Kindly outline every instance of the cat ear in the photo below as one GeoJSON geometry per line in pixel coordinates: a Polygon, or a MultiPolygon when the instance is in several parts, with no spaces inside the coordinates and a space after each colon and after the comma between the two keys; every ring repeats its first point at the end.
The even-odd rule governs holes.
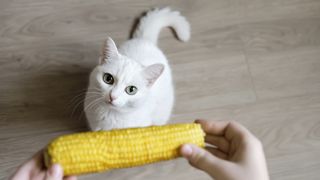
{"type": "Polygon", "coordinates": [[[100,64],[104,64],[108,59],[113,58],[118,56],[118,52],[115,42],[111,39],[113,38],[108,37],[104,44],[103,49],[102,56],[100,58],[100,64]]]}
{"type": "Polygon", "coordinates": [[[146,80],[147,80],[147,86],[150,87],[152,86],[154,82],[158,79],[164,70],[164,65],[162,64],[154,64],[152,65],[151,65],[147,67],[143,70],[143,75],[146,80]]]}

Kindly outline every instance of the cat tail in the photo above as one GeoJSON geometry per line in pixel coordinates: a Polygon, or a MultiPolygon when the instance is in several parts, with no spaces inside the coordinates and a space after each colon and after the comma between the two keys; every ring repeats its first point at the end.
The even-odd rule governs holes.
{"type": "Polygon", "coordinates": [[[146,39],[154,43],[155,44],[157,44],[158,37],[160,32],[162,28],[167,27],[172,27],[176,33],[178,39],[184,42],[188,41],[190,38],[190,25],[186,18],[179,14],[181,13],[177,11],[173,11],[168,7],[160,9],[157,8],[150,11],[143,17],[141,18],[137,28],[134,33],[132,38],[141,38],[146,39]]]}

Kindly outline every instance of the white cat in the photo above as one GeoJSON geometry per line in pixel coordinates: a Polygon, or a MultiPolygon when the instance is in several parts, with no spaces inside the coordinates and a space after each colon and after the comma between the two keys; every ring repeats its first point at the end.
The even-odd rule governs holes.
{"type": "Polygon", "coordinates": [[[91,72],[89,84],[84,103],[86,116],[92,131],[134,127],[141,127],[153,125],[163,125],[169,120],[173,106],[174,100],[174,92],[171,71],[167,60],[165,56],[157,46],[157,40],[161,29],[168,26],[172,27],[180,40],[185,41],[189,40],[190,36],[190,25],[180,13],[176,11],[172,11],[168,8],[156,9],[150,11],[141,19],[132,39],[128,40],[117,49],[113,40],[109,37],[106,41],[103,54],[100,58],[99,63],[91,72]]]}

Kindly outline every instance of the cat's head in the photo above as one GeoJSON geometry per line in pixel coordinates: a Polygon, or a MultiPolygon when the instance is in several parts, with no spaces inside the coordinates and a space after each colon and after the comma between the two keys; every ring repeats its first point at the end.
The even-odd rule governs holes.
{"type": "Polygon", "coordinates": [[[133,60],[126,56],[119,53],[116,46],[114,42],[111,38],[108,38],[105,43],[103,50],[103,54],[99,60],[99,65],[96,67],[94,76],[97,86],[101,93],[101,98],[105,103],[105,105],[118,110],[127,110],[138,106],[145,101],[149,94],[151,88],[159,77],[160,77],[164,69],[164,64],[155,64],[145,67],[133,60]]]}

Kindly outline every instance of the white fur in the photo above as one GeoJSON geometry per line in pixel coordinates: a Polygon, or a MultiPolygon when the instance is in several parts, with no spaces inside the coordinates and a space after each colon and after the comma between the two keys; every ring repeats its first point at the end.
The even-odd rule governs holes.
{"type": "Polygon", "coordinates": [[[148,12],[145,17],[140,20],[140,23],[137,29],[134,33],[133,37],[147,39],[151,41],[155,44],[157,44],[158,34],[159,36],[160,30],[164,27],[171,27],[176,31],[178,38],[182,41],[188,41],[190,38],[190,26],[188,22],[184,17],[180,15],[180,12],[176,11],[171,11],[170,8],[165,8],[161,9],[155,9],[151,11],[148,12]]]}
{"type": "Polygon", "coordinates": [[[180,40],[187,41],[190,36],[190,31],[189,22],[176,11],[172,11],[168,8],[150,10],[140,21],[140,23],[132,39],[127,41],[118,48],[110,37],[107,41],[104,50],[104,54],[100,59],[100,64],[91,72],[88,90],[86,94],[85,103],[85,111],[87,119],[91,129],[95,131],[134,127],[141,127],[153,125],[163,125],[169,120],[174,102],[174,92],[170,68],[166,57],[156,45],[159,33],[162,28],[168,26],[172,26],[176,32],[180,40]],[[108,84],[103,81],[103,73],[108,73],[113,75],[115,81],[113,85],[108,84]],[[125,92],[125,88],[131,85],[137,86],[138,90],[135,95],[130,95],[125,92]]]}

